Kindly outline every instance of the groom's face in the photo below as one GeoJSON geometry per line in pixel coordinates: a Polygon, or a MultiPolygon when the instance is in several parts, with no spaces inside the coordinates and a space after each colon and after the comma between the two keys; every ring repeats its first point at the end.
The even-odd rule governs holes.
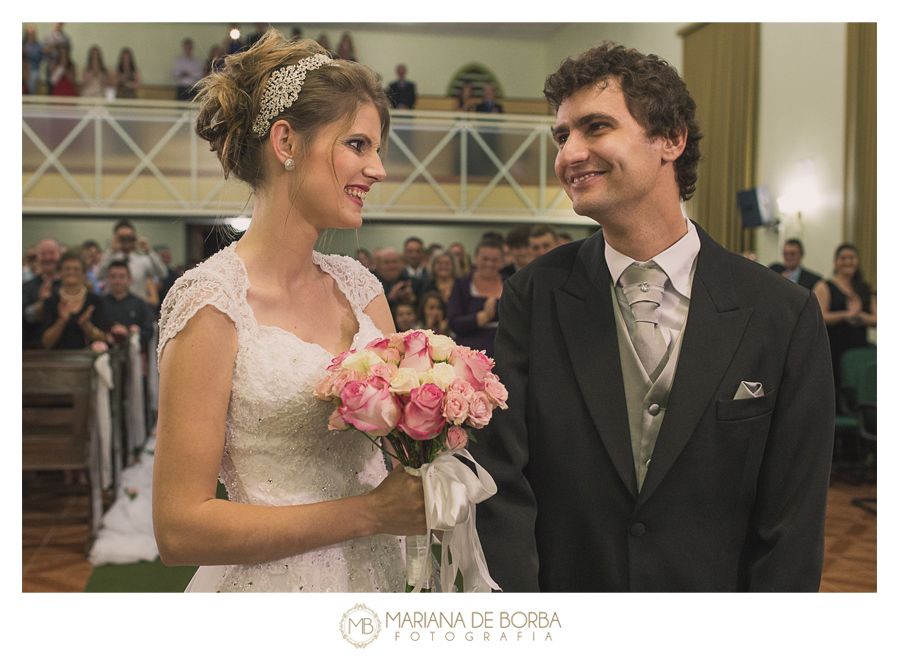
{"type": "Polygon", "coordinates": [[[663,138],[650,138],[645,130],[631,114],[617,79],[609,80],[581,88],[560,104],[553,133],[559,147],[554,170],[572,202],[575,212],[599,221],[610,213],[632,210],[636,212],[660,192],[665,163],[663,138]]]}

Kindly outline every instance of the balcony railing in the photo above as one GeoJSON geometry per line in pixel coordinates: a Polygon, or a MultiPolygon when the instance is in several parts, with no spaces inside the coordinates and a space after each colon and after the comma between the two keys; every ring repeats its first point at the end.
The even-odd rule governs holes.
{"type": "MultiPolygon", "coordinates": [[[[114,215],[228,217],[247,215],[252,211],[252,197],[246,184],[224,180],[219,162],[192,130],[197,110],[187,103],[152,101],[99,101],[95,99],[35,97],[23,99],[23,214],[100,217],[114,215]]],[[[552,169],[556,148],[550,136],[551,116],[462,114],[445,112],[395,111],[384,165],[388,177],[367,196],[365,216],[371,219],[402,220],[546,222],[572,224],[593,223],[575,214],[552,169]]]]}

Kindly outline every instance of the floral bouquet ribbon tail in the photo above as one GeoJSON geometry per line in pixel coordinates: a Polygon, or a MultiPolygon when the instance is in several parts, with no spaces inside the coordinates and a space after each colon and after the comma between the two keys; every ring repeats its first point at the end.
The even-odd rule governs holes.
{"type": "MultiPolygon", "coordinates": [[[[476,505],[497,493],[497,487],[489,473],[478,464],[466,449],[442,452],[434,460],[417,469],[405,468],[412,475],[422,477],[425,497],[427,530],[426,536],[430,537],[432,530],[443,530],[441,570],[441,589],[445,592],[451,592],[458,572],[462,572],[464,592],[488,592],[502,589],[491,579],[475,525],[476,505]],[[468,459],[475,466],[475,472],[459,460],[457,456],[468,459]]],[[[413,592],[417,593],[430,578],[431,560],[426,558],[422,563],[421,575],[413,592]]]]}

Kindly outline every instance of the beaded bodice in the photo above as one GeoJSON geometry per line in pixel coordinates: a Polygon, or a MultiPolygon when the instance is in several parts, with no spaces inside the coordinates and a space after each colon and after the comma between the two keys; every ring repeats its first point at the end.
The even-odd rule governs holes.
{"type": "MultiPolygon", "coordinates": [[[[184,275],[171,289],[162,306],[158,352],[161,357],[166,344],[199,309],[209,304],[226,314],[235,324],[238,341],[226,427],[225,447],[219,476],[233,502],[258,505],[290,505],[311,503],[362,494],[377,485],[387,475],[381,453],[363,436],[353,431],[339,432],[326,430],[333,407],[312,394],[334,356],[321,346],[305,342],[284,329],[258,325],[246,298],[250,283],[242,260],[231,245],[184,275]]],[[[217,590],[292,591],[398,591],[405,586],[399,540],[395,537],[376,535],[261,565],[232,565],[226,568],[217,590]]],[[[313,252],[314,262],[334,279],[349,302],[359,326],[351,348],[360,348],[381,334],[363,308],[382,291],[379,281],[355,260],[342,256],[328,256],[313,252]]]]}

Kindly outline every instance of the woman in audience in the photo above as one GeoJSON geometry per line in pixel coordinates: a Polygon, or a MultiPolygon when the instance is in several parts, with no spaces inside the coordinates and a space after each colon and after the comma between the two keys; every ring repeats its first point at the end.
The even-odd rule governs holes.
{"type": "Polygon", "coordinates": [[[868,346],[867,329],[877,325],[876,295],[864,278],[859,268],[859,259],[857,250],[852,244],[843,243],[835,251],[833,276],[827,280],[821,280],[812,288],[819,301],[829,337],[836,391],[841,391],[840,376],[840,364],[842,355],[848,350],[857,347],[864,347],[868,346]]]}
{"type": "Polygon", "coordinates": [[[454,242],[449,245],[448,250],[457,258],[458,275],[461,276],[471,273],[472,269],[472,263],[467,253],[465,246],[460,242],[454,242]]]}
{"type": "Polygon", "coordinates": [[[342,35],[338,48],[337,53],[338,58],[355,62],[358,61],[354,45],[350,34],[346,32],[342,35]]]}
{"type": "Polygon", "coordinates": [[[106,88],[109,84],[109,75],[103,60],[101,51],[99,47],[95,45],[90,48],[87,65],[83,71],[81,93],[81,97],[89,97],[100,98],[104,97],[106,88]]]}
{"type": "Polygon", "coordinates": [[[141,87],[141,76],[135,62],[133,53],[130,48],[125,47],[121,50],[117,67],[115,74],[116,94],[116,99],[134,99],[138,97],[138,92],[141,87]]]}
{"type": "Polygon", "coordinates": [[[480,100],[473,95],[471,84],[467,83],[464,83],[457,94],[454,98],[454,111],[459,112],[473,112],[480,100]]]}
{"type": "Polygon", "coordinates": [[[310,40],[291,42],[272,30],[247,50],[226,57],[224,69],[201,80],[196,132],[217,154],[226,176],[240,179],[254,190],[252,223],[239,239],[184,274],[172,287],[162,306],[159,334],[159,416],[153,480],[154,526],[161,559],[167,564],[200,564],[188,591],[372,592],[405,590],[406,578],[399,536],[426,532],[422,482],[399,468],[387,474],[381,452],[357,432],[332,432],[334,406],[316,398],[316,389],[336,357],[396,330],[386,298],[376,277],[355,260],[313,251],[320,234],[329,228],[359,229],[366,193],[386,176],[380,156],[390,133],[390,106],[376,73],[356,62],[328,59],[325,50],[310,40]],[[228,500],[215,499],[220,472],[228,492],[228,500]]]}
{"type": "Polygon", "coordinates": [[[483,350],[489,357],[493,357],[493,348],[498,324],[497,307],[505,278],[500,272],[503,262],[502,244],[495,241],[482,241],[475,251],[475,270],[470,274],[461,276],[455,282],[448,305],[449,328],[456,334],[457,342],[477,350],[483,350]]]}
{"type": "Polygon", "coordinates": [[[449,300],[456,278],[461,275],[456,258],[450,251],[439,250],[435,252],[430,261],[429,274],[429,284],[426,291],[438,291],[446,304],[449,300]]]}
{"type": "Polygon", "coordinates": [[[397,332],[403,332],[415,328],[418,323],[418,319],[415,304],[406,302],[399,302],[392,308],[393,317],[397,332]]]}
{"type": "Polygon", "coordinates": [[[57,265],[62,287],[43,304],[41,343],[45,349],[82,349],[89,346],[95,341],[105,341],[110,326],[103,309],[103,299],[89,289],[85,273],[85,265],[78,250],[70,250],[61,255],[57,265]]]}
{"type": "Polygon", "coordinates": [[[51,91],[51,95],[58,96],[78,96],[76,84],[76,67],[74,63],[71,59],[70,47],[66,44],[59,47],[59,60],[50,75],[51,91]]]}
{"type": "Polygon", "coordinates": [[[419,320],[418,327],[424,329],[429,329],[433,331],[437,334],[448,335],[450,334],[447,316],[447,304],[440,292],[433,290],[424,294],[421,299],[419,305],[419,320]]]}
{"type": "MultiPolygon", "coordinates": [[[[43,59],[43,51],[41,43],[37,40],[37,32],[33,25],[26,25],[23,37],[23,66],[27,65],[26,94],[36,94],[38,90],[38,86],[40,74],[40,66],[43,59]]],[[[23,74],[26,72],[23,68],[23,74]]]]}

